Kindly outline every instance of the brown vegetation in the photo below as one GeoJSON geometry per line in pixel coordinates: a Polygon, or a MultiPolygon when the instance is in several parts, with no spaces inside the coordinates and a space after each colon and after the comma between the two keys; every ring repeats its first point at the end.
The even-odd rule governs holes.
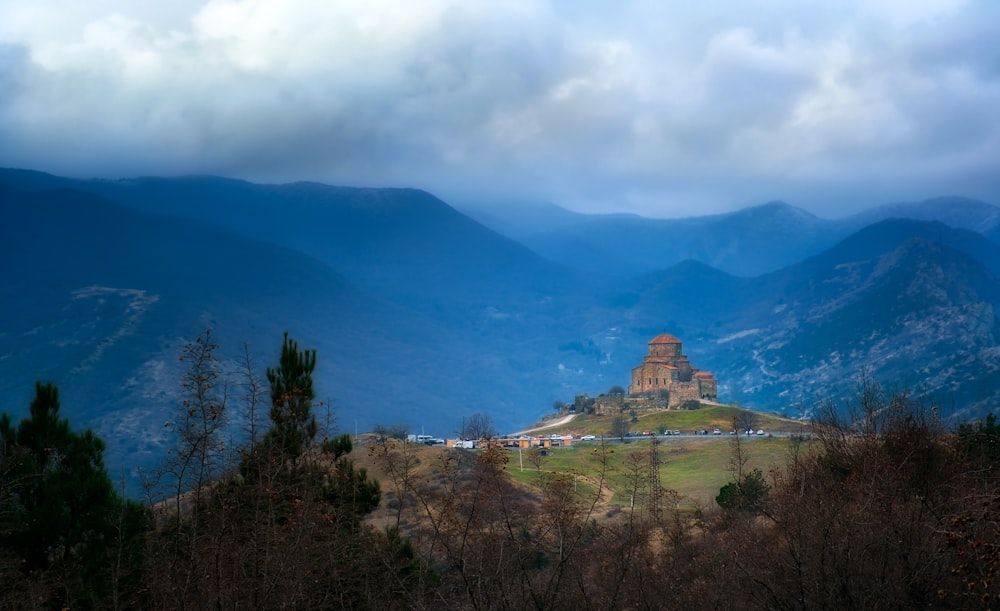
{"type": "MultiPolygon", "coordinates": [[[[1000,565],[1000,430],[994,419],[946,432],[934,415],[900,394],[886,396],[874,381],[861,376],[856,403],[845,413],[828,404],[818,411],[811,441],[795,440],[785,463],[766,472],[750,466],[740,435],[732,439],[731,481],[720,490],[715,505],[691,504],[660,481],[660,465],[671,458],[659,445],[592,446],[586,477],[544,471],[542,461],[534,465],[536,486],[517,484],[508,471],[509,452],[493,442],[478,451],[432,449],[382,434],[359,453],[347,436],[327,437],[312,415],[311,372],[315,357],[285,338],[280,369],[270,370],[272,426],[262,435],[256,434],[257,384],[247,366],[250,443],[232,455],[218,440],[217,422],[226,419],[227,386],[217,387],[210,335],[189,349],[192,372],[183,382],[189,396],[177,416],[178,446],[160,474],[170,499],[149,507],[156,515],[135,538],[125,536],[124,520],[101,519],[110,529],[93,534],[117,543],[96,559],[104,573],[78,585],[54,568],[74,568],[85,543],[63,537],[30,570],[14,540],[29,509],[24,467],[25,437],[7,421],[0,422],[0,543],[1,608],[36,608],[74,599],[81,608],[251,609],[844,609],[989,608],[996,606],[1000,565]],[[378,467],[382,484],[370,479],[362,462],[378,467]],[[87,595],[65,596],[68,585],[87,595]],[[367,517],[382,502],[376,521],[367,517]]],[[[125,507],[111,495],[109,508],[125,507]]]]}
{"type": "MultiPolygon", "coordinates": [[[[607,497],[607,480],[598,481],[584,496],[574,491],[573,479],[555,474],[534,491],[514,487],[506,473],[506,454],[494,447],[476,454],[460,451],[437,453],[439,464],[410,469],[406,481],[408,502],[399,506],[402,527],[441,581],[437,593],[443,606],[462,608],[757,608],[766,609],[919,608],[990,608],[997,593],[996,573],[1000,565],[1000,495],[997,491],[996,456],[987,451],[1000,443],[994,426],[955,433],[944,430],[932,411],[913,404],[904,393],[886,397],[876,383],[862,377],[858,401],[846,417],[827,405],[819,411],[813,441],[796,441],[785,464],[766,473],[745,470],[738,437],[733,452],[733,484],[741,502],[698,512],[681,511],[677,493],[659,488],[650,465],[656,464],[655,445],[645,452],[634,452],[624,461],[631,502],[606,517],[599,503],[607,497]]],[[[407,449],[401,446],[372,450],[386,460],[407,449]]]]}

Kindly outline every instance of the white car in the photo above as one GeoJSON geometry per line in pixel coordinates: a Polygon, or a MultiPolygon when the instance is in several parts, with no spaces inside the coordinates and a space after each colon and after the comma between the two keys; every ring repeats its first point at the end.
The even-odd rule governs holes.
{"type": "Polygon", "coordinates": [[[758,430],[756,433],[756,435],[762,436],[766,433],[762,430],[758,430]]]}
{"type": "Polygon", "coordinates": [[[583,441],[588,441],[595,440],[597,436],[589,434],[581,437],[582,442],[583,441]]]}

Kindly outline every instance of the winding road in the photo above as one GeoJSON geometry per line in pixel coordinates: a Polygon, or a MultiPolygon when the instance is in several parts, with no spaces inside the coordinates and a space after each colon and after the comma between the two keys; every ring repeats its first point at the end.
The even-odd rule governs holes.
{"type": "Polygon", "coordinates": [[[546,422],[544,425],[530,429],[523,430],[513,434],[516,435],[522,435],[566,424],[573,420],[577,414],[571,414],[556,420],[546,422]]]}

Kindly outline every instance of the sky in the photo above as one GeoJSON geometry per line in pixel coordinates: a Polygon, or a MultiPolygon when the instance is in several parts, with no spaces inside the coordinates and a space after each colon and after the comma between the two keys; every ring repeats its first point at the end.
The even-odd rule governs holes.
{"type": "Polygon", "coordinates": [[[545,202],[586,213],[626,212],[662,218],[715,214],[779,199],[828,218],[884,203],[958,194],[1000,205],[1000,3],[995,0],[765,0],[748,1],[598,0],[0,0],[0,165],[83,178],[211,174],[262,182],[316,181],[339,185],[423,188],[458,207],[487,203],[545,202]]]}

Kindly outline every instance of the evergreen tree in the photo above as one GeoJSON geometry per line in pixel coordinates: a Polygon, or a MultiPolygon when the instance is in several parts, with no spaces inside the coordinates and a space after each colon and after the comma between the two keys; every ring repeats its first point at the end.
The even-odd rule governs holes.
{"type": "Polygon", "coordinates": [[[318,431],[318,425],[311,410],[312,402],[315,396],[313,385],[312,374],[316,364],[316,350],[299,351],[297,342],[289,338],[286,331],[284,339],[278,368],[268,368],[266,374],[271,387],[271,396],[272,404],[270,412],[273,427],[264,440],[268,445],[277,444],[283,456],[294,464],[303,453],[318,431]]]}
{"type": "Polygon", "coordinates": [[[3,479],[0,513],[5,523],[0,531],[0,547],[19,560],[21,572],[26,576],[40,571],[46,573],[57,587],[51,589],[51,604],[84,606],[100,606],[121,592],[124,558],[129,566],[141,566],[135,561],[140,551],[139,536],[148,525],[148,514],[140,505],[124,501],[116,492],[103,463],[104,442],[90,430],[80,433],[72,431],[67,420],[59,417],[59,394],[56,385],[36,383],[36,395],[31,404],[29,416],[15,427],[6,413],[0,420],[0,475],[3,479]]]}

